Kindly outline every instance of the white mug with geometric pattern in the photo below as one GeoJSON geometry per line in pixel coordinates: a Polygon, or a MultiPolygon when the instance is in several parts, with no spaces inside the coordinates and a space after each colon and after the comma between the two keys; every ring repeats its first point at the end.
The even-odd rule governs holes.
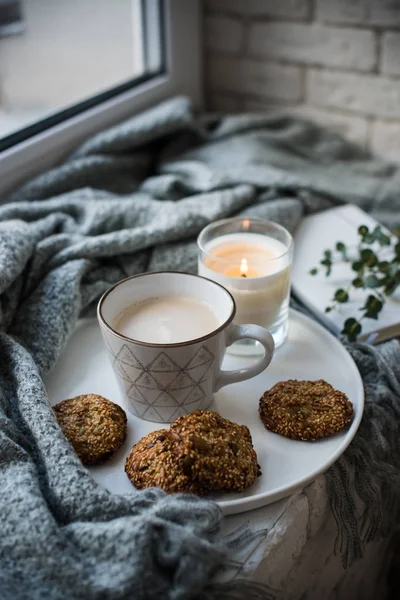
{"type": "Polygon", "coordinates": [[[212,402],[214,393],[224,386],[254,377],[267,368],[274,354],[274,340],[267,330],[254,324],[236,325],[232,323],[236,310],[234,299],[224,287],[208,279],[195,275],[178,272],[157,272],[133,276],[119,282],[106,292],[99,301],[97,315],[101,330],[118,383],[129,410],[141,419],[163,423],[172,422],[178,417],[192,412],[197,409],[207,410],[212,402]],[[191,296],[207,303],[213,311],[220,325],[213,331],[199,338],[171,344],[157,344],[134,340],[114,330],[116,318],[129,305],[146,299],[170,296],[191,296]],[[226,348],[238,340],[248,338],[258,341],[264,348],[264,355],[253,365],[238,370],[226,371],[221,369],[226,348]]]}

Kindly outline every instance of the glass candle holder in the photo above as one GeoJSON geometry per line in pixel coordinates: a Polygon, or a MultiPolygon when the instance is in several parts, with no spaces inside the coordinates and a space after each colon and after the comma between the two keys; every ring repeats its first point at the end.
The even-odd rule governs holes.
{"type": "MultiPolygon", "coordinates": [[[[288,321],[290,286],[290,275],[293,252],[293,240],[289,232],[279,224],[259,218],[235,217],[214,222],[203,229],[198,238],[198,274],[222,284],[234,297],[237,309],[235,323],[241,324],[250,323],[259,325],[269,330],[274,339],[276,348],[282,345],[288,335],[288,321]]],[[[263,351],[258,343],[251,340],[244,340],[229,347],[232,354],[258,354],[263,351]]]]}

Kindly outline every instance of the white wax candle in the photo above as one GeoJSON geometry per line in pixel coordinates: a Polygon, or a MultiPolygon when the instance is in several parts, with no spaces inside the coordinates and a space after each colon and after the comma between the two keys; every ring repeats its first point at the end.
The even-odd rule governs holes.
{"type": "Polygon", "coordinates": [[[205,247],[205,253],[199,259],[199,274],[203,276],[218,282],[229,290],[235,299],[237,310],[235,323],[255,323],[267,328],[271,326],[277,321],[282,306],[287,302],[290,286],[290,269],[291,257],[285,245],[280,241],[268,236],[254,233],[241,232],[221,236],[215,239],[205,247]]]}

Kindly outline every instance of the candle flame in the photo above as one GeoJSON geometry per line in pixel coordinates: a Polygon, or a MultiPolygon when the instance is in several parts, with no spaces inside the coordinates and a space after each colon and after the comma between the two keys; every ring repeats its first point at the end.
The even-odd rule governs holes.
{"type": "Polygon", "coordinates": [[[250,222],[249,219],[244,219],[242,226],[244,230],[248,230],[250,226],[250,222]]]}
{"type": "Polygon", "coordinates": [[[240,273],[242,277],[247,277],[248,269],[248,264],[246,259],[244,258],[241,260],[240,273]]]}

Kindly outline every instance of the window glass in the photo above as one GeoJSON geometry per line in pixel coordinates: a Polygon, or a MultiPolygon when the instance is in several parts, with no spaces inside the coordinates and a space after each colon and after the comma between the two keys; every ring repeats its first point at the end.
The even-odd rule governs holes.
{"type": "Polygon", "coordinates": [[[0,0],[0,139],[3,148],[54,123],[56,114],[63,119],[128,88],[161,71],[163,55],[161,44],[161,1],[151,0],[0,0]]]}

